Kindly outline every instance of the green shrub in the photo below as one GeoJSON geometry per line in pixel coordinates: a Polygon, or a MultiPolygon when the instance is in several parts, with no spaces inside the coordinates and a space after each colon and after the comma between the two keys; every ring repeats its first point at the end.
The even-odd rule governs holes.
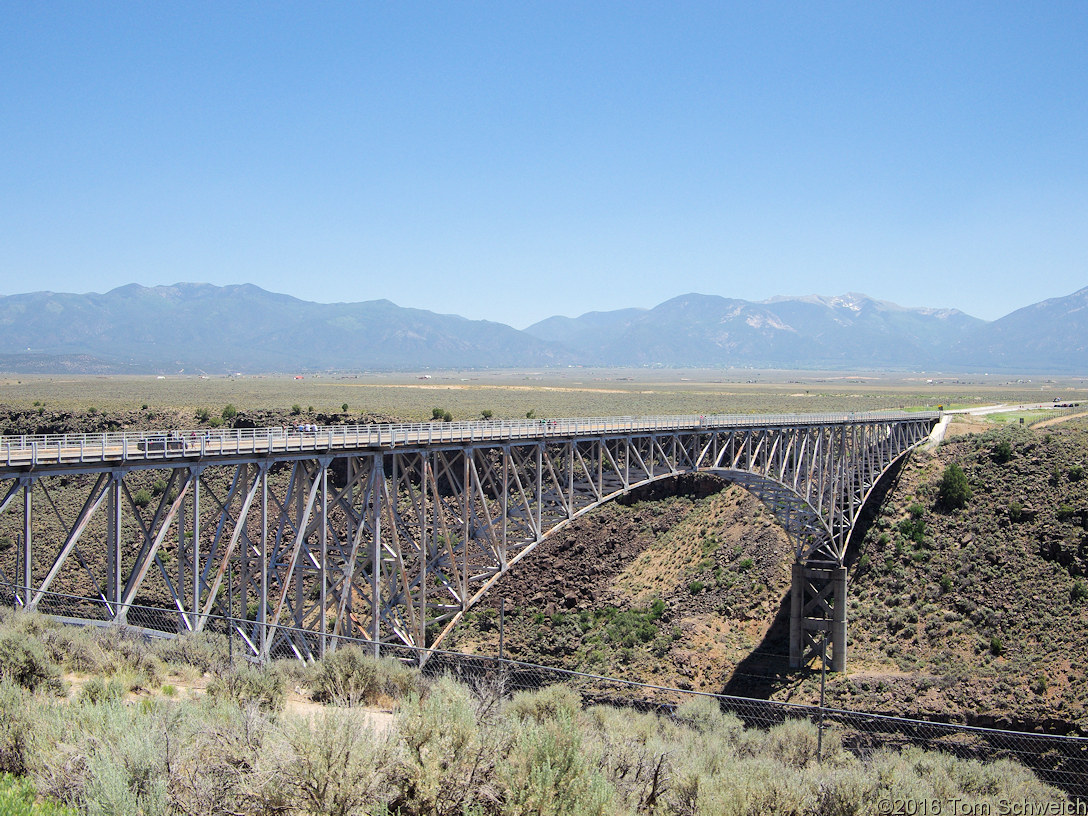
{"type": "MultiPolygon", "coordinates": [[[[816,726],[807,720],[791,719],[765,732],[753,732],[761,736],[748,744],[756,756],[771,757],[787,767],[803,769],[817,762],[818,735],[816,726]]],[[[840,753],[841,749],[836,731],[825,731],[823,743],[824,758],[840,753]]]]}
{"type": "Polygon", "coordinates": [[[60,626],[43,632],[38,637],[51,661],[71,671],[89,674],[107,672],[113,663],[111,657],[107,655],[98,638],[99,630],[93,627],[82,627],[60,626]]]}
{"type": "Polygon", "coordinates": [[[605,816],[614,812],[615,791],[605,776],[598,771],[596,759],[584,751],[580,731],[571,715],[565,713],[543,722],[526,722],[518,729],[505,761],[499,768],[498,781],[503,794],[504,813],[528,816],[532,814],[568,814],[582,816],[605,816]]]}
{"type": "MultiPolygon", "coordinates": [[[[282,814],[302,812],[329,813],[333,811],[311,811],[300,806],[291,773],[295,760],[285,716],[274,717],[253,707],[241,708],[230,703],[216,704],[209,700],[170,702],[154,708],[150,715],[166,726],[169,745],[169,786],[174,814],[282,814]]],[[[307,718],[300,718],[299,727],[309,729],[311,721],[307,718]]]]}
{"type": "Polygon", "coordinates": [[[118,679],[112,678],[107,681],[99,677],[93,677],[84,684],[77,694],[77,701],[88,704],[100,704],[110,702],[118,702],[124,699],[126,691],[124,684],[118,679]]]}
{"type": "Polygon", "coordinates": [[[1068,476],[1071,481],[1078,481],[1083,477],[1084,471],[1083,465],[1075,464],[1068,469],[1068,476]]]}
{"type": "Polygon", "coordinates": [[[992,448],[991,455],[994,461],[1000,464],[1008,462],[1012,457],[1012,447],[1008,440],[1001,440],[992,448]]]}
{"type": "Polygon", "coordinates": [[[243,664],[232,668],[214,679],[207,688],[207,693],[213,700],[230,702],[241,707],[254,706],[261,711],[276,712],[282,710],[286,697],[286,685],[284,675],[273,665],[262,668],[247,664],[243,664]]]}
{"type": "Polygon", "coordinates": [[[1002,656],[1005,650],[1003,642],[999,636],[995,635],[990,638],[989,649],[990,653],[995,656],[1002,656]]]}
{"type": "Polygon", "coordinates": [[[704,590],[705,586],[703,582],[698,580],[694,580],[688,584],[688,590],[690,594],[695,595],[699,594],[704,590]]]}
{"type": "Polygon", "coordinates": [[[379,704],[383,697],[399,699],[418,692],[420,685],[420,676],[418,671],[392,659],[376,659],[365,654],[362,648],[354,645],[348,645],[339,648],[319,661],[313,674],[313,696],[316,701],[348,707],[379,704]]]}
{"type": "Polygon", "coordinates": [[[32,700],[31,694],[21,687],[7,680],[0,680],[0,712],[4,712],[0,719],[0,773],[24,774],[26,767],[27,742],[33,726],[30,707],[32,700]]]}
{"type": "Polygon", "coordinates": [[[338,648],[333,654],[328,654],[318,663],[314,678],[313,698],[318,701],[349,707],[370,704],[378,698],[379,688],[377,661],[365,655],[359,647],[350,645],[338,648]]]}
{"type": "Polygon", "coordinates": [[[228,421],[234,418],[238,412],[236,408],[233,404],[228,403],[223,409],[221,413],[221,417],[224,421],[228,421]]]}
{"type": "Polygon", "coordinates": [[[184,634],[175,638],[156,641],[152,647],[160,659],[169,664],[191,666],[203,672],[217,673],[229,664],[229,645],[226,638],[220,635],[202,631],[184,634]]]}
{"type": "Polygon", "coordinates": [[[291,750],[288,762],[284,763],[276,780],[276,784],[300,799],[301,810],[306,813],[340,815],[385,812],[374,808],[384,798],[386,781],[383,769],[393,766],[396,761],[395,744],[388,735],[379,733],[369,726],[364,712],[326,710],[311,719],[292,718],[285,723],[284,733],[291,750]]]}
{"type": "Polygon", "coordinates": [[[33,775],[42,793],[81,806],[88,815],[123,814],[141,814],[145,816],[166,816],[169,812],[169,775],[167,757],[170,741],[164,738],[164,731],[176,729],[176,724],[155,705],[131,706],[108,703],[73,706],[53,706],[40,711],[34,737],[33,775]],[[52,745],[63,746],[59,751],[52,745]]]}
{"type": "Polygon", "coordinates": [[[675,720],[698,733],[712,735],[715,739],[734,743],[739,739],[744,730],[743,724],[735,714],[723,712],[717,698],[707,695],[695,695],[688,698],[675,709],[673,716],[675,720]]]}
{"type": "Polygon", "coordinates": [[[439,679],[423,698],[411,697],[399,710],[396,719],[396,729],[404,750],[399,795],[389,808],[395,812],[433,816],[459,816],[470,812],[474,802],[495,797],[491,785],[499,752],[487,740],[488,735],[500,738],[500,734],[484,734],[476,719],[474,702],[467,689],[446,676],[439,679]]]}
{"type": "Polygon", "coordinates": [[[341,405],[341,409],[342,413],[347,413],[349,410],[349,406],[346,402],[341,405]]]}
{"type": "MultiPolygon", "coordinates": [[[[996,815],[1001,809],[998,802],[1027,801],[1035,797],[1062,799],[1058,793],[1036,780],[1029,770],[1014,762],[1002,759],[987,763],[957,758],[951,754],[924,750],[913,745],[900,749],[880,749],[872,755],[866,767],[872,780],[895,780],[893,789],[918,795],[923,791],[928,795],[938,792],[955,798],[967,794],[975,811],[988,811],[996,815]]],[[[884,795],[875,784],[865,800],[869,803],[884,795]]],[[[867,808],[858,812],[871,812],[867,808]]]]}
{"type": "Polygon", "coordinates": [[[77,816],[78,811],[50,801],[38,801],[36,790],[29,779],[18,778],[3,772],[0,776],[0,814],[7,816],[77,816]]]}
{"type": "Polygon", "coordinates": [[[938,500],[940,505],[947,510],[952,510],[964,507],[972,495],[965,473],[957,463],[950,463],[944,470],[938,489],[938,500]]]}
{"type": "Polygon", "coordinates": [[[207,422],[210,417],[210,411],[206,408],[198,408],[195,412],[195,417],[198,421],[203,422],[207,422]]]}
{"type": "Polygon", "coordinates": [[[290,415],[295,416],[301,415],[302,409],[300,405],[296,403],[292,405],[290,409],[290,415]]]}
{"type": "Polygon", "coordinates": [[[43,646],[38,639],[24,632],[8,631],[0,634],[0,680],[5,680],[32,691],[42,687],[56,693],[61,693],[64,687],[59,668],[47,655],[43,646]]]}
{"type": "Polygon", "coordinates": [[[897,529],[906,539],[918,544],[924,543],[926,524],[923,518],[917,517],[912,518],[904,519],[899,522],[897,529]]]}
{"type": "Polygon", "coordinates": [[[518,691],[507,706],[507,713],[520,720],[527,719],[539,722],[563,716],[572,717],[581,710],[582,702],[580,694],[565,684],[556,683],[538,691],[518,691]]]}
{"type": "Polygon", "coordinates": [[[23,611],[21,607],[0,606],[0,633],[13,632],[24,634],[39,638],[48,632],[65,628],[49,617],[40,613],[23,611]]]}
{"type": "Polygon", "coordinates": [[[664,602],[657,599],[649,610],[639,609],[619,610],[613,607],[607,607],[597,613],[597,619],[605,621],[603,636],[613,645],[625,648],[630,648],[653,641],[657,636],[659,631],[656,623],[664,613],[664,602]]]}
{"type": "Polygon", "coordinates": [[[141,488],[136,491],[132,498],[133,503],[136,507],[145,508],[151,503],[152,498],[151,494],[148,490],[141,488]]]}
{"type": "MultiPolygon", "coordinates": [[[[418,673],[392,661],[377,662],[378,686],[389,689],[394,672],[411,678],[393,730],[374,730],[363,712],[330,709],[304,718],[235,705],[258,697],[239,677],[223,674],[200,702],[150,699],[123,705],[117,703],[126,667],[144,663],[160,651],[114,629],[90,632],[54,626],[39,616],[0,612],[0,633],[25,637],[33,630],[50,639],[44,653],[65,648],[62,633],[77,632],[70,642],[101,647],[114,677],[89,681],[74,704],[48,702],[7,680],[0,683],[0,769],[28,775],[41,795],[72,804],[82,813],[350,813],[459,816],[493,814],[661,814],[798,812],[826,814],[870,812],[891,784],[899,791],[990,803],[999,795],[1044,801],[1056,795],[1019,766],[1004,761],[988,764],[910,749],[859,760],[842,751],[833,728],[824,734],[823,764],[815,763],[815,729],[808,722],[790,722],[767,731],[747,729],[712,696],[691,696],[669,717],[597,706],[584,712],[578,692],[564,684],[517,695],[508,704],[485,710],[475,695],[446,676],[423,689],[418,673]]],[[[621,626],[629,630],[661,619],[668,611],[660,599],[621,626]]],[[[1049,680],[1036,669],[1022,677],[1020,691],[1046,694],[1049,680]]],[[[296,664],[294,669],[274,668],[288,685],[319,670],[296,664]]],[[[623,621],[614,609],[606,618],[584,613],[595,624],[623,621]]],[[[186,648],[208,636],[177,639],[186,648]]],[[[0,779],[0,814],[7,811],[0,779]]],[[[571,614],[568,626],[584,616],[571,614]]],[[[917,622],[923,611],[905,619],[917,622]]]]}
{"type": "Polygon", "coordinates": [[[1082,580],[1077,580],[1074,583],[1070,591],[1070,599],[1074,602],[1080,602],[1088,599],[1088,583],[1082,580]]]}
{"type": "Polygon", "coordinates": [[[93,635],[95,641],[106,655],[107,663],[104,670],[125,684],[127,690],[150,687],[157,682],[161,672],[161,664],[152,644],[145,638],[128,630],[117,627],[109,627],[96,631],[93,635]]]}

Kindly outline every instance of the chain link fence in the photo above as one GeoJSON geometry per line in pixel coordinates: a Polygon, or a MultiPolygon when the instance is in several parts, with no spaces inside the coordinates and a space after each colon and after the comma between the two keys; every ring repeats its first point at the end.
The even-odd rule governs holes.
{"type": "MultiPolygon", "coordinates": [[[[1088,802],[1088,737],[1005,730],[889,716],[824,707],[677,689],[489,656],[464,654],[327,634],[286,626],[267,627],[263,650],[258,622],[210,615],[198,624],[200,629],[229,638],[232,653],[258,663],[262,652],[273,658],[314,660],[344,644],[354,644],[376,656],[396,659],[419,666],[427,678],[449,674],[480,693],[505,696],[524,690],[537,690],[556,683],[564,683],[580,694],[586,705],[604,704],[670,714],[686,700],[698,696],[715,698],[722,710],[733,713],[748,727],[766,729],[793,719],[810,720],[819,730],[820,740],[833,736],[845,748],[863,759],[879,749],[900,749],[913,746],[986,762],[1007,757],[1031,769],[1040,779],[1059,788],[1079,802],[1088,802]]],[[[113,626],[118,612],[105,598],[88,598],[48,592],[39,597],[36,611],[70,624],[113,626]]],[[[194,616],[180,609],[132,605],[122,612],[126,626],[149,637],[174,637],[198,626],[194,616]]],[[[0,580],[0,604],[18,609],[26,608],[26,589],[0,580]]]]}
{"type": "Polygon", "coordinates": [[[1085,408],[1079,403],[1062,402],[1064,403],[1056,403],[1054,409],[1047,409],[1046,414],[1033,419],[1027,423],[1027,427],[1034,427],[1048,421],[1058,418],[1078,416],[1085,413],[1085,408]]]}

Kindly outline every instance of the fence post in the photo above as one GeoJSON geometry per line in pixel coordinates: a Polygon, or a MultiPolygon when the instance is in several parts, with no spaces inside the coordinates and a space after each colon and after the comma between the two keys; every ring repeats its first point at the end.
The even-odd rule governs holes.
{"type": "Polygon", "coordinates": [[[826,650],[827,632],[825,628],[821,638],[821,673],[818,724],[817,759],[818,763],[822,763],[822,745],[824,726],[825,689],[826,671],[826,650]]]}

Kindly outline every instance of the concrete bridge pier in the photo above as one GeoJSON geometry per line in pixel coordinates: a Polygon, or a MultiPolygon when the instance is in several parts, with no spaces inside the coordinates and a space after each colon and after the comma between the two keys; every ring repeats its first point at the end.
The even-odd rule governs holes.
{"type": "Polygon", "coordinates": [[[792,568],[790,636],[790,668],[801,668],[807,659],[820,654],[821,640],[826,639],[830,648],[827,666],[832,671],[845,671],[847,654],[847,569],[843,566],[832,564],[806,564],[797,561],[792,568]]]}

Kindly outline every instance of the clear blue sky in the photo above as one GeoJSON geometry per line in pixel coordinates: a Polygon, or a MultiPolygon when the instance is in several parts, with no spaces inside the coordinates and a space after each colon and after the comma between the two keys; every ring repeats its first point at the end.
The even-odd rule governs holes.
{"type": "Polygon", "coordinates": [[[779,295],[862,293],[908,306],[954,307],[986,319],[1088,286],[1088,2],[474,2],[42,2],[0,0],[0,295],[39,290],[101,292],[125,283],[244,282],[320,302],[386,299],[408,306],[525,326],[546,316],[654,304],[689,291],[755,300],[779,295]]]}

